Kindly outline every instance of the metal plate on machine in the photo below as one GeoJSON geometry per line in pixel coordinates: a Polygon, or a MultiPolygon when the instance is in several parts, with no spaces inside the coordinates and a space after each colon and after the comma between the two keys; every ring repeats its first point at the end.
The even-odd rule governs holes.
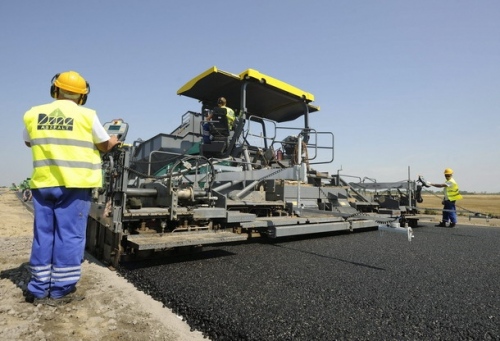
{"type": "Polygon", "coordinates": [[[287,236],[301,235],[319,233],[331,232],[336,231],[349,230],[349,226],[350,226],[348,222],[342,222],[338,221],[340,222],[336,222],[313,224],[292,225],[286,226],[273,226],[268,229],[270,237],[275,238],[287,236]]]}
{"type": "Polygon", "coordinates": [[[351,223],[352,229],[365,228],[371,228],[376,227],[380,224],[373,220],[352,220],[351,223]]]}
{"type": "Polygon", "coordinates": [[[339,217],[326,216],[322,217],[268,217],[256,218],[255,221],[242,223],[242,227],[247,228],[256,228],[276,226],[301,225],[309,225],[313,224],[324,223],[343,222],[345,220],[339,217]]]}
{"type": "Polygon", "coordinates": [[[226,215],[227,211],[223,208],[215,208],[209,207],[203,208],[197,208],[193,210],[193,218],[196,219],[205,219],[222,218],[226,218],[226,215]]]}
{"type": "Polygon", "coordinates": [[[222,231],[206,231],[204,232],[184,232],[163,234],[143,235],[131,235],[127,236],[127,242],[133,249],[141,250],[164,249],[184,246],[203,245],[215,244],[248,240],[248,234],[237,234],[232,232],[222,231]]]}
{"type": "Polygon", "coordinates": [[[256,219],[256,215],[251,213],[247,213],[236,211],[227,211],[227,222],[230,223],[235,223],[250,222],[255,220],[256,219]]]}
{"type": "Polygon", "coordinates": [[[166,217],[170,215],[170,209],[168,208],[152,207],[146,207],[148,208],[132,209],[128,209],[124,210],[123,214],[124,218],[137,218],[158,217],[166,217]]]}

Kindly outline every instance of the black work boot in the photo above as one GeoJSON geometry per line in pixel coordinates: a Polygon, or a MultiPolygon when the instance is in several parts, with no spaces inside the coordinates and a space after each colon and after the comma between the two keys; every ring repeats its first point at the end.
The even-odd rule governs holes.
{"type": "Polygon", "coordinates": [[[449,227],[452,228],[456,226],[456,223],[452,223],[454,222],[450,223],[449,227]]]}
{"type": "Polygon", "coordinates": [[[79,301],[83,300],[86,296],[76,294],[77,287],[73,287],[70,292],[69,292],[64,296],[57,298],[51,298],[50,301],[44,303],[51,306],[57,306],[64,305],[71,302],[75,301],[79,301]]]}
{"type": "Polygon", "coordinates": [[[447,227],[445,222],[442,222],[442,221],[438,224],[434,226],[438,227],[447,227]]]}

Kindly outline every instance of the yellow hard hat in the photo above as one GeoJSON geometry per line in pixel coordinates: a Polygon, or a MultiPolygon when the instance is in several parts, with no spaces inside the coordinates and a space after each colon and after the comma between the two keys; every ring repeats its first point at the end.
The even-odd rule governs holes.
{"type": "Polygon", "coordinates": [[[451,168],[447,168],[444,170],[444,174],[447,175],[451,175],[453,174],[453,170],[451,168]]]}
{"type": "Polygon", "coordinates": [[[83,77],[78,73],[74,71],[69,71],[61,73],[55,75],[52,80],[52,84],[56,87],[68,91],[75,93],[85,95],[83,94],[88,94],[90,90],[89,85],[83,77]]]}
{"type": "Polygon", "coordinates": [[[88,93],[90,92],[90,87],[87,81],[78,73],[74,71],[66,71],[68,72],[58,73],[52,78],[50,91],[51,97],[58,99],[59,90],[58,92],[59,88],[69,92],[75,93],[81,95],[78,101],[78,105],[84,105],[86,102],[88,93]]]}

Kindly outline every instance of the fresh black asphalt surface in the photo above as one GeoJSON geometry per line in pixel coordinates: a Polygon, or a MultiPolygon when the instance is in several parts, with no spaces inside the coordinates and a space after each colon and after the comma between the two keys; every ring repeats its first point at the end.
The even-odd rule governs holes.
{"type": "Polygon", "coordinates": [[[454,229],[435,227],[428,222],[414,229],[415,237],[410,244],[405,235],[368,231],[324,235],[311,237],[282,239],[272,242],[257,242],[209,247],[205,247],[201,253],[158,261],[127,263],[119,270],[121,275],[183,317],[192,328],[200,331],[211,340],[482,340],[500,340],[500,228],[461,225],[454,229]]]}

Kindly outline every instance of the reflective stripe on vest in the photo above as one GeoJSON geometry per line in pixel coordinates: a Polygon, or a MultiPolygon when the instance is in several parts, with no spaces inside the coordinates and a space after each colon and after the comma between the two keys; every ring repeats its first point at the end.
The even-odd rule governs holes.
{"type": "Polygon", "coordinates": [[[91,142],[76,140],[69,139],[49,138],[37,138],[31,140],[31,146],[33,146],[45,144],[50,144],[67,145],[72,146],[70,145],[77,146],[87,148],[94,148],[94,144],[91,142]]]}
{"type": "Polygon", "coordinates": [[[101,165],[100,164],[96,165],[88,162],[68,161],[62,160],[56,160],[50,159],[52,160],[44,160],[34,161],[33,164],[34,167],[55,166],[61,167],[76,168],[101,169],[101,165]]]}
{"type": "Polygon", "coordinates": [[[102,186],[101,161],[99,151],[93,142],[92,129],[93,123],[96,118],[96,114],[93,110],[81,107],[70,101],[64,100],[57,100],[51,103],[32,108],[24,116],[25,125],[30,137],[32,150],[34,171],[30,183],[31,188],[40,188],[62,186],[69,188],[89,188],[102,186]]]}

